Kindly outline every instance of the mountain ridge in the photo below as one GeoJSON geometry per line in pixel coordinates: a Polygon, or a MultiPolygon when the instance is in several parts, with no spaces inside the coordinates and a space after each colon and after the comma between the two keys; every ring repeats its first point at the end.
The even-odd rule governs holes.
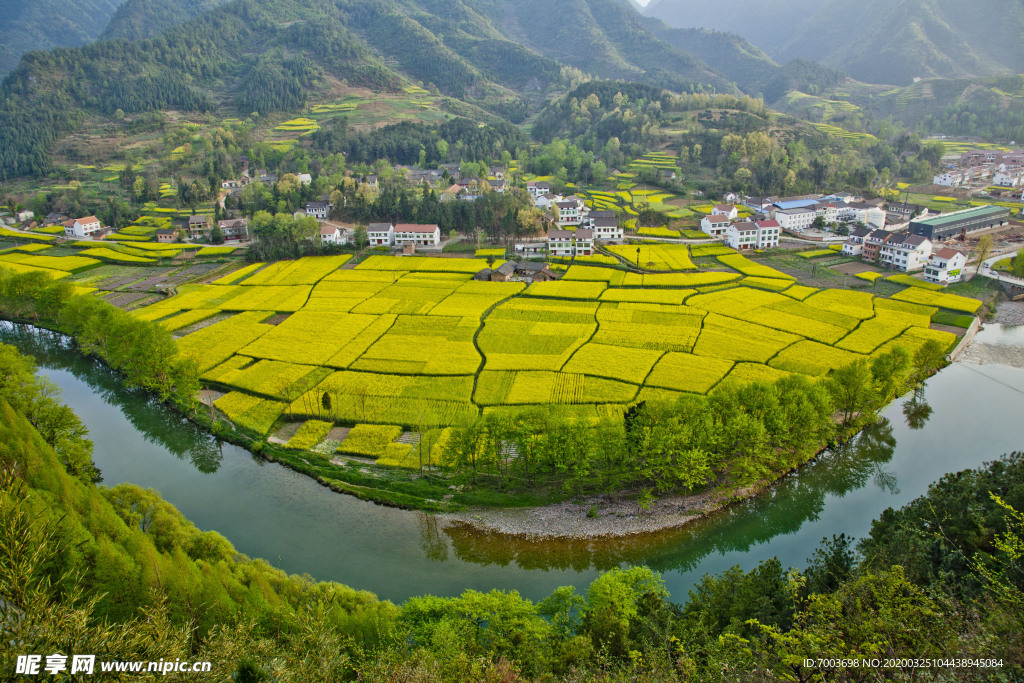
{"type": "Polygon", "coordinates": [[[1024,49],[1019,38],[1024,32],[1024,3],[1019,1],[981,0],[968,4],[947,0],[873,0],[856,4],[849,0],[827,0],[823,3],[740,0],[727,15],[694,0],[654,0],[642,13],[660,19],[674,27],[703,26],[707,28],[734,31],[761,48],[778,63],[801,57],[843,70],[861,82],[909,85],[915,78],[989,76],[1024,71],[1024,49]],[[856,30],[851,30],[850,17],[857,17],[856,30]],[[744,16],[744,21],[736,23],[735,16],[744,16]]]}

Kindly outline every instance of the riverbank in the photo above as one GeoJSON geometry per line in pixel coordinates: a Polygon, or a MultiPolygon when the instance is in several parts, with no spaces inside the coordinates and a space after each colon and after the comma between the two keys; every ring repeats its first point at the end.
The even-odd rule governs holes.
{"type": "MultiPolygon", "coordinates": [[[[583,499],[530,508],[473,510],[438,515],[446,524],[470,527],[478,531],[538,539],[565,539],[580,540],[623,537],[656,532],[683,527],[722,510],[737,502],[751,498],[784,479],[790,473],[783,473],[777,478],[744,488],[712,490],[691,495],[673,495],[657,499],[649,510],[640,510],[635,495],[592,496],[583,499]]],[[[969,340],[966,349],[956,362],[971,365],[994,364],[1024,369],[1024,346],[969,340]]],[[[1011,326],[1024,324],[1024,304],[1004,301],[997,310],[996,324],[1011,326]]]]}
{"type": "Polygon", "coordinates": [[[540,507],[517,509],[491,509],[439,514],[438,519],[447,525],[463,525],[479,530],[520,537],[575,540],[621,537],[657,532],[680,527],[705,517],[735,502],[754,496],[774,482],[765,482],[758,485],[725,491],[715,490],[685,496],[675,495],[656,499],[648,510],[641,511],[634,495],[595,496],[540,507]]]}

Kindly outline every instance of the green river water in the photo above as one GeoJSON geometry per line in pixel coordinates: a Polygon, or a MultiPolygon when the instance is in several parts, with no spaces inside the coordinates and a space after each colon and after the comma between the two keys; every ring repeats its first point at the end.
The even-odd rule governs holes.
{"type": "MultiPolygon", "coordinates": [[[[868,533],[871,521],[887,507],[901,505],[925,492],[929,483],[950,472],[979,465],[1006,452],[1024,449],[1024,370],[1005,366],[952,364],[930,379],[918,397],[906,396],[884,409],[882,422],[758,495],[686,528],[626,539],[536,542],[440,525],[429,515],[383,507],[331,492],[307,477],[259,459],[240,448],[217,441],[168,408],[137,392],[125,390],[109,370],[73,350],[58,336],[0,322],[0,339],[37,358],[42,373],[62,388],[64,399],[88,425],[105,486],[128,482],[157,490],[202,529],[214,529],[229,539],[241,553],[264,558],[291,573],[307,573],[317,579],[337,581],[397,601],[419,594],[455,595],[466,589],[513,589],[535,600],[562,584],[584,587],[602,570],[626,564],[645,564],[662,573],[674,599],[681,601],[700,576],[739,564],[746,570],[775,555],[787,566],[801,567],[822,537],[842,533],[859,537],[868,533]]],[[[979,334],[980,341],[1024,346],[1024,329],[989,326],[979,334]]]]}

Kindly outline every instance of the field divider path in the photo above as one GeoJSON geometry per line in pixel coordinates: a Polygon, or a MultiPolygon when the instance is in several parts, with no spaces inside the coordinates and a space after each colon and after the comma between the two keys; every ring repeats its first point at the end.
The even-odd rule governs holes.
{"type": "Polygon", "coordinates": [[[474,374],[473,385],[470,398],[470,402],[482,413],[483,406],[474,402],[480,376],[486,364],[487,356],[480,346],[478,339],[484,327],[487,318],[493,311],[497,307],[519,296],[522,292],[517,292],[493,304],[481,314],[478,326],[473,336],[473,344],[481,358],[480,362],[477,369],[474,374]]]}
{"type": "MultiPolygon", "coordinates": [[[[563,363],[557,372],[562,372],[565,367],[580,350],[594,339],[600,328],[600,322],[597,317],[597,313],[600,309],[600,301],[598,307],[595,311],[594,316],[595,327],[589,338],[581,344],[563,363]]],[[[566,301],[579,301],[581,300],[560,299],[566,301]]],[[[615,379],[613,378],[605,378],[608,379],[615,379]]]]}

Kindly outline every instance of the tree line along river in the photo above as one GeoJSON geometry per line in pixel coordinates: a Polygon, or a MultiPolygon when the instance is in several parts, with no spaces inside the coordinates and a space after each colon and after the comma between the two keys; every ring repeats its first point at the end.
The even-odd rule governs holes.
{"type": "MultiPolygon", "coordinates": [[[[586,586],[601,571],[618,565],[645,564],[662,573],[675,601],[685,601],[687,591],[704,575],[738,564],[747,569],[775,555],[786,566],[802,567],[822,537],[842,533],[862,538],[885,507],[898,507],[925,492],[929,484],[946,473],[973,467],[1024,446],[1020,417],[1024,412],[1024,369],[998,365],[951,364],[929,380],[923,391],[898,399],[882,411],[880,422],[754,497],[684,528],[626,538],[577,540],[527,540],[446,524],[429,515],[379,506],[332,492],[303,475],[255,457],[239,447],[220,442],[147,394],[125,389],[112,371],[75,351],[62,337],[26,326],[0,323],[0,339],[37,359],[41,372],[63,389],[63,398],[88,425],[105,486],[125,482],[157,490],[200,528],[216,530],[229,539],[241,553],[266,559],[290,573],[308,573],[317,579],[337,581],[397,601],[420,594],[455,595],[467,590],[514,589],[535,600],[561,585],[586,586]]],[[[1024,346],[1024,329],[989,326],[977,337],[981,343],[1024,346]]]]}

